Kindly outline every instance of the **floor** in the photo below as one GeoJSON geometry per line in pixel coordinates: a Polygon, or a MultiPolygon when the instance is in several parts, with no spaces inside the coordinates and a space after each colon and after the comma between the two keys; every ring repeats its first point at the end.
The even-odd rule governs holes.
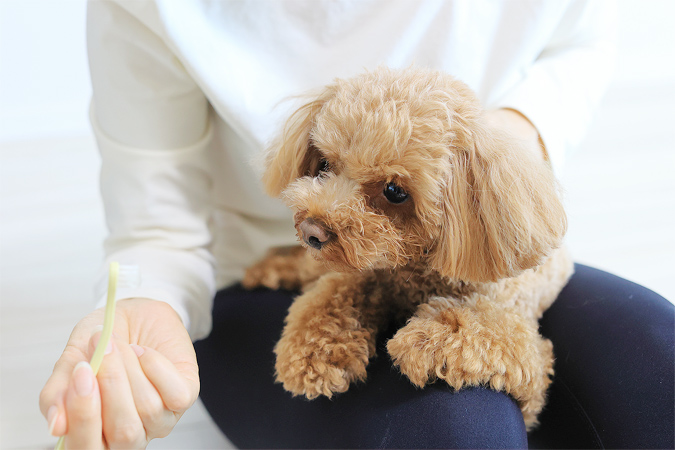
{"type": "MultiPolygon", "coordinates": [[[[48,435],[47,426],[38,409],[38,395],[74,324],[90,310],[92,293],[90,283],[102,255],[100,243],[104,234],[104,223],[97,190],[98,159],[91,136],[69,138],[2,144],[0,156],[0,448],[5,449],[52,448],[56,440],[48,435]]],[[[607,270],[651,288],[672,301],[675,297],[675,149],[671,140],[675,100],[675,83],[658,86],[610,90],[582,147],[572,156],[562,177],[570,221],[568,243],[577,260],[607,270]]],[[[184,417],[168,438],[153,441],[149,448],[159,449],[180,448],[200,449],[230,447],[229,442],[218,431],[198,403],[184,417]]]]}

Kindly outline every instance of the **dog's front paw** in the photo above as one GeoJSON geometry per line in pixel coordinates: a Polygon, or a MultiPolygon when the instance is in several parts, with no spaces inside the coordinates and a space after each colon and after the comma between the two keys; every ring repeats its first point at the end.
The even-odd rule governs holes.
{"type": "Polygon", "coordinates": [[[335,393],[340,393],[347,390],[351,382],[365,380],[369,355],[370,332],[360,329],[332,336],[307,330],[285,333],[275,348],[276,358],[276,381],[282,383],[285,389],[295,395],[303,395],[310,399],[323,395],[330,398],[335,393]]]}
{"type": "Polygon", "coordinates": [[[553,370],[552,344],[538,335],[535,328],[515,314],[507,313],[495,315],[493,311],[482,312],[460,308],[441,311],[433,317],[413,317],[387,344],[388,351],[395,365],[416,385],[421,387],[438,379],[443,380],[456,389],[468,386],[484,385],[509,394],[518,401],[528,429],[536,424],[536,417],[545,404],[545,395],[553,370]]]}
{"type": "Polygon", "coordinates": [[[241,282],[243,287],[247,289],[253,289],[261,286],[276,290],[281,288],[289,290],[297,290],[301,288],[303,284],[303,280],[301,276],[305,250],[301,246],[292,247],[274,248],[270,250],[262,260],[247,269],[241,282]]]}
{"type": "Polygon", "coordinates": [[[439,321],[431,321],[413,317],[407,324],[396,333],[394,337],[387,342],[387,349],[395,366],[416,386],[422,387],[438,378],[442,378],[457,389],[461,388],[464,382],[459,383],[455,380],[438,375],[447,375],[448,369],[448,362],[445,357],[443,348],[445,344],[457,330],[455,323],[443,323],[439,321]]]}

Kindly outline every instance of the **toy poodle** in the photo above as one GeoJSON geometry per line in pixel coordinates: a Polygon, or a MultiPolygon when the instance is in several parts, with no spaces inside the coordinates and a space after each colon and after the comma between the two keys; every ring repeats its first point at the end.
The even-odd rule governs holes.
{"type": "Polygon", "coordinates": [[[537,423],[553,373],[554,356],[551,342],[538,334],[538,320],[555,299],[573,272],[573,263],[561,245],[567,224],[556,181],[548,164],[521,141],[489,125],[474,93],[463,83],[442,72],[411,68],[400,70],[381,68],[346,80],[336,80],[290,117],[280,138],[271,147],[263,180],[269,194],[280,197],[295,211],[295,226],[302,247],[275,249],[245,273],[243,285],[303,290],[290,307],[281,339],[275,347],[277,380],[291,393],[313,398],[346,391],[350,383],[365,379],[369,359],[375,355],[377,334],[396,320],[402,325],[386,345],[394,365],[417,387],[442,379],[455,389],[478,384],[508,393],[518,402],[529,430],[537,423]]]}

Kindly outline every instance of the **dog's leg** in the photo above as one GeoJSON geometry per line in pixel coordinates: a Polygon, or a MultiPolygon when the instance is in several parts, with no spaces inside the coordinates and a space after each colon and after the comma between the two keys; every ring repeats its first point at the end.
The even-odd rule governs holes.
{"type": "Polygon", "coordinates": [[[413,384],[421,387],[440,378],[456,389],[466,386],[484,385],[508,393],[518,401],[528,430],[535,425],[537,415],[544,406],[546,391],[553,373],[553,358],[552,343],[538,335],[536,322],[491,302],[485,297],[477,295],[464,301],[437,297],[419,307],[416,313],[408,322],[388,343],[387,348],[394,362],[413,384]]]}
{"type": "Polygon", "coordinates": [[[330,397],[335,393],[346,391],[351,382],[365,379],[368,360],[374,355],[376,334],[383,320],[384,310],[381,306],[381,293],[374,289],[367,274],[330,273],[322,277],[306,292],[294,300],[286,320],[286,324],[280,340],[275,347],[277,381],[283,383],[285,389],[296,395],[304,395],[310,399],[323,395],[330,397]]]}
{"type": "Polygon", "coordinates": [[[270,249],[264,258],[246,271],[242,281],[243,288],[251,289],[262,286],[273,289],[299,290],[317,279],[327,271],[324,266],[309,255],[303,247],[299,246],[283,247],[270,249]]]}

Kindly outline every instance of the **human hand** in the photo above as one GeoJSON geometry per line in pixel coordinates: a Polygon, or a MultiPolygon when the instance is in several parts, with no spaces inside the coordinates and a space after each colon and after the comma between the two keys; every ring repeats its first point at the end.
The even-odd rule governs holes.
{"type": "Polygon", "coordinates": [[[498,128],[505,130],[514,136],[526,142],[531,149],[536,153],[538,157],[543,157],[544,161],[549,159],[543,142],[538,131],[530,121],[523,114],[513,109],[504,108],[487,111],[485,116],[489,124],[498,128]]]}
{"type": "Polygon", "coordinates": [[[96,310],[81,320],[75,327],[61,356],[40,395],[40,409],[48,421],[51,433],[55,436],[66,435],[65,448],[145,448],[151,439],[167,436],[182,415],[196,401],[199,391],[199,379],[196,358],[190,338],[179,317],[168,304],[154,300],[135,298],[117,302],[113,335],[97,375],[94,378],[88,363],[100,337],[100,326],[103,322],[104,309],[96,310]]]}

